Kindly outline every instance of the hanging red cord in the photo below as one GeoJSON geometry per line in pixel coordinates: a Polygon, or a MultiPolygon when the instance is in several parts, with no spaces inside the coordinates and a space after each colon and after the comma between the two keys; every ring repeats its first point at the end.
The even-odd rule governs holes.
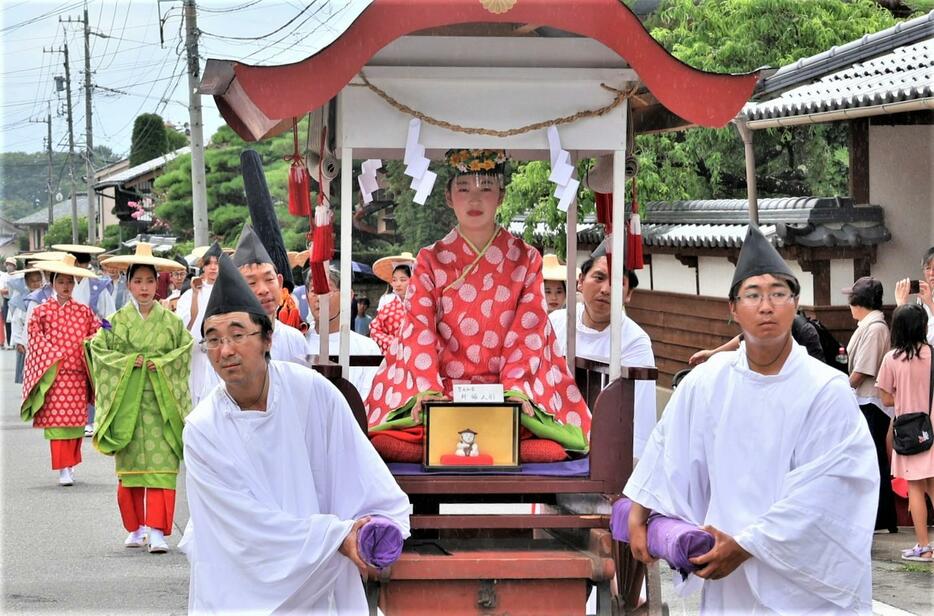
{"type": "Polygon", "coordinates": [[[297,127],[297,119],[293,117],[293,134],[294,150],[291,155],[284,158],[290,162],[289,179],[288,183],[289,197],[288,209],[290,214],[294,216],[309,216],[311,211],[310,198],[310,178],[303,158],[299,150],[297,127]]]}
{"type": "Polygon", "coordinates": [[[323,161],[325,157],[325,148],[327,136],[327,126],[322,131],[319,153],[318,177],[319,187],[317,203],[314,213],[310,221],[311,230],[309,237],[311,241],[310,264],[312,285],[314,293],[320,295],[328,293],[330,289],[324,265],[333,257],[334,248],[333,217],[328,203],[325,196],[323,172],[323,161]]]}
{"type": "Polygon", "coordinates": [[[641,226],[640,206],[637,199],[637,184],[634,176],[631,181],[632,183],[632,214],[626,226],[627,233],[626,238],[626,268],[630,270],[644,269],[643,240],[641,226]]]}

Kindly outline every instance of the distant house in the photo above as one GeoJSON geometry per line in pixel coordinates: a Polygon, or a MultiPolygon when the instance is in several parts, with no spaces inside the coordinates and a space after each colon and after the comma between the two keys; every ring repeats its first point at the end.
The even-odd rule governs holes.
{"type": "MultiPolygon", "coordinates": [[[[43,208],[14,222],[16,226],[24,229],[29,237],[28,250],[33,251],[45,249],[45,236],[48,231],[49,212],[47,208],[43,208]]],[[[53,205],[53,222],[64,218],[69,220],[72,216],[71,199],[67,198],[53,205]]],[[[76,195],[78,217],[86,216],[87,196],[84,192],[76,195]]]]}
{"type": "Polygon", "coordinates": [[[0,217],[0,257],[4,258],[15,255],[19,252],[19,238],[26,230],[6,218],[0,217]]]}
{"type": "Polygon", "coordinates": [[[179,156],[190,153],[190,146],[185,146],[167,154],[132,167],[125,161],[108,169],[105,173],[97,172],[94,188],[95,194],[101,203],[98,210],[102,211],[101,220],[109,220],[108,224],[136,221],[130,216],[132,212],[128,202],[151,203],[153,195],[153,183],[164,171],[166,165],[179,156]]]}

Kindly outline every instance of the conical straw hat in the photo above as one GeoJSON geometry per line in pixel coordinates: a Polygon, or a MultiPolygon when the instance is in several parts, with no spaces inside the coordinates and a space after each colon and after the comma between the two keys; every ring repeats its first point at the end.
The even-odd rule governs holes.
{"type": "Polygon", "coordinates": [[[51,246],[54,250],[72,253],[80,253],[93,255],[105,252],[104,248],[96,246],[73,244],[57,244],[51,246]]]}
{"type": "Polygon", "coordinates": [[[374,263],[372,268],[374,275],[388,283],[392,281],[392,275],[395,268],[400,265],[405,265],[414,266],[415,258],[410,252],[403,252],[399,255],[385,257],[378,260],[374,263]]]}
{"type": "Polygon", "coordinates": [[[150,265],[160,272],[185,270],[186,268],[174,260],[153,256],[151,244],[143,242],[137,243],[135,255],[121,255],[110,257],[101,261],[102,265],[122,270],[126,270],[132,265],[141,264],[150,265]]]}
{"type": "Polygon", "coordinates": [[[45,272],[70,275],[77,278],[93,278],[97,275],[91,270],[75,266],[75,257],[71,254],[67,254],[61,260],[55,261],[40,261],[33,264],[34,267],[45,272]]]}

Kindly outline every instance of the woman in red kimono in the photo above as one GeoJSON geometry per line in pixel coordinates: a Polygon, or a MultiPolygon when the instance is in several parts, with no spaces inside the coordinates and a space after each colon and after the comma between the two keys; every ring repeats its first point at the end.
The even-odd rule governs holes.
{"type": "Polygon", "coordinates": [[[92,271],[74,266],[74,255],[67,255],[59,262],[36,262],[35,267],[51,274],[53,297],[35,308],[27,324],[29,354],[26,359],[21,410],[21,418],[25,421],[33,421],[34,428],[45,428],[45,438],[50,441],[52,469],[59,470],[59,484],[65,486],[74,485],[73,469],[81,460],[81,448],[87,416],[90,382],[84,352],[83,340],[95,334],[101,323],[88,307],[71,299],[76,278],[95,277],[92,271]]]}
{"type": "Polygon", "coordinates": [[[494,217],[504,195],[503,152],[487,150],[450,150],[445,157],[456,173],[444,191],[447,203],[454,211],[459,224],[443,239],[420,251],[404,304],[405,311],[399,340],[392,344],[366,398],[372,444],[387,461],[421,461],[423,434],[421,407],[425,400],[451,398],[454,383],[502,383],[508,399],[522,402],[520,460],[524,462],[558,461],[567,458],[567,452],[585,453],[588,448],[591,415],[558,348],[547,314],[543,288],[542,259],[539,252],[497,225],[494,217]]]}
{"type": "Polygon", "coordinates": [[[412,274],[412,267],[414,259],[411,253],[405,252],[398,256],[381,258],[374,263],[373,271],[376,276],[390,284],[392,291],[391,298],[378,309],[376,316],[370,325],[369,332],[370,337],[377,343],[384,355],[389,355],[391,344],[399,335],[405,311],[403,303],[412,274]]]}

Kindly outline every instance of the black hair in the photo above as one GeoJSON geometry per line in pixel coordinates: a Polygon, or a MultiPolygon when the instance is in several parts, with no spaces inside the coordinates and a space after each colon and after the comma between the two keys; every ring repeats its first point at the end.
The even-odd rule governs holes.
{"type": "Polygon", "coordinates": [[[77,252],[79,253],[72,253],[75,258],[75,262],[79,264],[89,264],[91,261],[91,254],[85,253],[77,252]]]}
{"type": "MultiPolygon", "coordinates": [[[[587,274],[593,267],[598,258],[606,257],[609,263],[609,255],[602,255],[599,257],[592,257],[586,260],[581,266],[581,277],[585,277],[587,274]]],[[[624,274],[627,279],[629,289],[632,290],[638,287],[639,283],[638,277],[634,271],[629,269],[624,269],[624,274]]]]}
{"type": "MultiPolygon", "coordinates": [[[[793,296],[798,297],[800,294],[800,283],[794,278],[784,274],[776,274],[766,273],[786,283],[789,287],[793,296]]],[[[730,302],[737,302],[739,290],[746,279],[743,279],[730,288],[728,298],[730,302]]]]}
{"type": "Polygon", "coordinates": [[[851,293],[848,300],[849,305],[861,307],[871,310],[881,310],[883,305],[883,289],[881,284],[877,284],[861,293],[851,293]]]}
{"type": "Polygon", "coordinates": [[[366,297],[362,297],[356,299],[358,305],[363,305],[368,308],[369,308],[371,304],[370,300],[366,297]]]}
{"type": "Polygon", "coordinates": [[[923,307],[917,304],[907,304],[897,307],[893,314],[891,332],[891,342],[895,359],[903,355],[907,361],[919,355],[920,348],[926,343],[928,316],[923,307]]]}
{"type": "MultiPolygon", "coordinates": [[[[272,322],[268,316],[264,314],[262,315],[250,312],[248,314],[251,322],[260,327],[261,335],[262,339],[271,343],[273,334],[273,326],[272,322]]],[[[265,351],[265,358],[270,361],[271,358],[270,351],[265,351]]]]}
{"type": "Polygon", "coordinates": [[[134,264],[130,264],[127,271],[127,282],[132,279],[133,275],[135,271],[141,268],[146,268],[150,269],[153,273],[154,278],[158,278],[158,273],[153,265],[149,264],[136,263],[134,264]]]}
{"type": "Polygon", "coordinates": [[[393,268],[392,273],[393,275],[397,271],[401,270],[411,279],[411,266],[408,264],[398,264],[393,268]]]}
{"type": "Polygon", "coordinates": [[[931,246],[925,253],[922,259],[922,263],[921,264],[922,268],[926,267],[929,262],[934,258],[934,246],[931,246]]]}

